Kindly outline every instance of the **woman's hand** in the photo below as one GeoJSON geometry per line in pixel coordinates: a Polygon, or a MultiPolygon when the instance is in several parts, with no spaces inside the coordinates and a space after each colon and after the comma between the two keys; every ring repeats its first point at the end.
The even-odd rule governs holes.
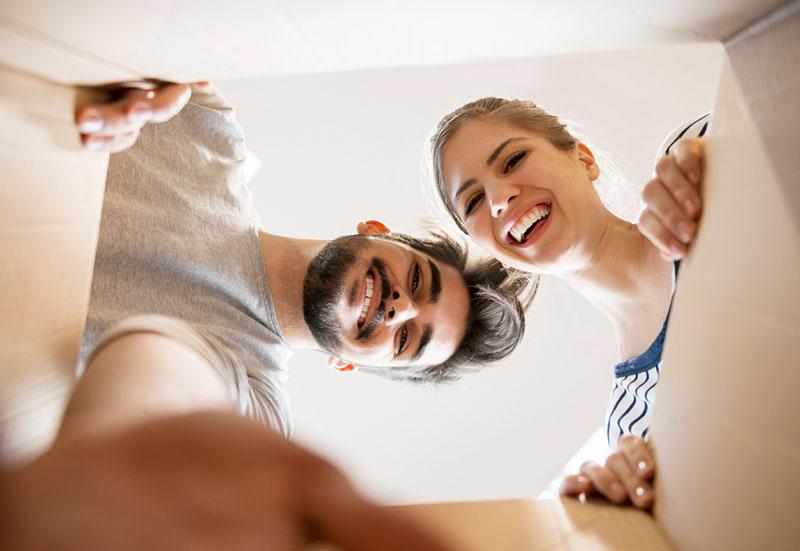
{"type": "Polygon", "coordinates": [[[589,495],[595,493],[600,494],[613,503],[620,505],[629,500],[636,508],[647,509],[652,506],[654,498],[653,488],[650,483],[655,472],[655,465],[653,457],[646,443],[641,437],[626,435],[619,440],[619,448],[606,459],[605,466],[601,466],[593,461],[588,461],[581,465],[580,474],[567,476],[564,480],[560,489],[562,495],[577,497],[583,494],[589,495]]]}
{"type": "MultiPolygon", "coordinates": [[[[176,115],[187,103],[191,95],[191,86],[187,84],[164,83],[150,89],[122,87],[110,90],[110,101],[85,103],[77,108],[75,114],[75,121],[81,135],[81,142],[90,149],[112,153],[124,150],[134,144],[142,127],[149,122],[164,122],[176,115]]],[[[196,83],[199,88],[209,83],[196,83]]]]}
{"type": "Polygon", "coordinates": [[[670,261],[683,258],[688,250],[688,246],[695,237],[702,208],[702,202],[698,189],[703,177],[704,145],[702,138],[687,138],[678,142],[673,148],[673,153],[663,157],[656,165],[656,176],[645,185],[643,192],[645,206],[638,222],[638,228],[660,251],[663,258],[670,261]]]}

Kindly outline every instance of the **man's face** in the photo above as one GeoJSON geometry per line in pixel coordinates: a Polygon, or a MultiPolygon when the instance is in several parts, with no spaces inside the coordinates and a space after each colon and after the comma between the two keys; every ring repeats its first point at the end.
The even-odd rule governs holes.
{"type": "Polygon", "coordinates": [[[376,367],[431,366],[443,363],[454,353],[464,334],[469,307],[468,294],[461,273],[452,266],[438,261],[404,244],[389,239],[355,235],[338,238],[328,243],[312,261],[305,280],[304,299],[304,316],[313,336],[324,350],[358,365],[376,367]]]}

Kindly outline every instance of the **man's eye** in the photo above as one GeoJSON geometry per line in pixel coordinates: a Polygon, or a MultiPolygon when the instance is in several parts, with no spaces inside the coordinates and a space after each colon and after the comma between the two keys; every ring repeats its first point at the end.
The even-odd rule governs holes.
{"type": "Polygon", "coordinates": [[[397,356],[401,355],[404,351],[407,345],[408,341],[408,330],[405,325],[401,330],[399,339],[397,352],[396,354],[397,356]]]}
{"type": "Polygon", "coordinates": [[[470,197],[467,202],[465,206],[465,217],[469,216],[480,203],[484,195],[483,192],[477,192],[470,197]]]}
{"type": "Polygon", "coordinates": [[[511,155],[507,160],[503,168],[503,173],[507,173],[513,169],[525,156],[528,153],[524,151],[520,151],[511,155]]]}
{"type": "Polygon", "coordinates": [[[420,269],[418,264],[415,264],[414,267],[411,285],[411,290],[412,294],[415,293],[419,285],[420,273],[420,269]]]}

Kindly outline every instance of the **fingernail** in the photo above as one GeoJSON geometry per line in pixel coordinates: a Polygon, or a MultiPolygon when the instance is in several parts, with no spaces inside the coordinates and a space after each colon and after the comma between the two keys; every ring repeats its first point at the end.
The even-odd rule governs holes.
{"type": "Polygon", "coordinates": [[[691,199],[688,198],[683,200],[684,209],[687,214],[692,214],[694,211],[696,207],[695,206],[695,201],[691,199]]]}
{"type": "Polygon", "coordinates": [[[645,489],[641,486],[637,486],[635,490],[635,494],[639,497],[643,497],[645,493],[645,489]]]}
{"type": "Polygon", "coordinates": [[[673,254],[674,255],[682,255],[683,251],[680,245],[676,242],[672,242],[669,247],[673,254]]]}
{"type": "Polygon", "coordinates": [[[129,118],[136,122],[143,122],[148,120],[152,117],[153,111],[149,104],[143,103],[138,104],[134,105],[129,113],[129,118]]]}
{"type": "Polygon", "coordinates": [[[93,110],[88,110],[83,113],[79,126],[82,133],[92,133],[100,131],[104,127],[104,122],[98,111],[93,110]]]}
{"type": "Polygon", "coordinates": [[[694,231],[694,224],[687,222],[681,221],[678,226],[679,231],[681,234],[683,241],[687,243],[691,241],[694,231]]]}
{"type": "Polygon", "coordinates": [[[577,477],[577,481],[581,484],[585,484],[589,482],[589,478],[584,475],[578,475],[577,477]]]}
{"type": "Polygon", "coordinates": [[[637,466],[640,471],[645,471],[647,468],[647,463],[643,460],[642,460],[638,462],[637,466]]]}
{"type": "Polygon", "coordinates": [[[145,95],[146,99],[151,100],[155,98],[155,94],[156,95],[154,90],[148,90],[145,95]]]}

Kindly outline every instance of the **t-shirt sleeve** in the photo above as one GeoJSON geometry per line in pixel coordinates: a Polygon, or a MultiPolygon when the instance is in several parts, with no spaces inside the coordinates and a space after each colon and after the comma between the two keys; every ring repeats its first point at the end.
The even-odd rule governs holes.
{"type": "Polygon", "coordinates": [[[709,127],[711,119],[711,112],[678,126],[668,135],[659,148],[655,158],[655,164],[664,156],[669,154],[672,148],[677,142],[683,138],[692,137],[701,137],[705,135],[709,127]]]}

